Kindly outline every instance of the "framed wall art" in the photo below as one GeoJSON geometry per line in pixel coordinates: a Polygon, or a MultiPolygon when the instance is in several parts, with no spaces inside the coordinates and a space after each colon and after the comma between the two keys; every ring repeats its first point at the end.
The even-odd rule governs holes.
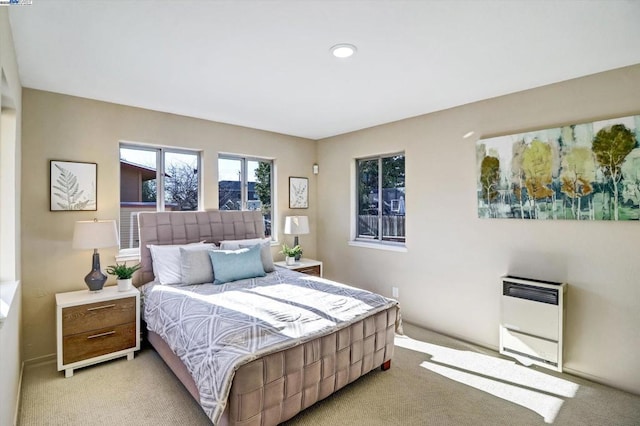
{"type": "Polygon", "coordinates": [[[50,211],[97,211],[97,163],[91,163],[68,161],[50,160],[50,211]]]}
{"type": "Polygon", "coordinates": [[[639,221],[640,214],[640,115],[597,121],[484,139],[477,142],[477,188],[478,214],[480,218],[506,218],[546,220],[619,221],[639,221]]]}
{"type": "Polygon", "coordinates": [[[289,177],[289,207],[292,209],[304,209],[308,208],[308,178],[300,177],[289,177]]]}

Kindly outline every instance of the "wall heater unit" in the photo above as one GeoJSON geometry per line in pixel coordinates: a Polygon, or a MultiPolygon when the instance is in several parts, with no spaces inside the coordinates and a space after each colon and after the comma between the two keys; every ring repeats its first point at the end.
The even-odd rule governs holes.
{"type": "Polygon", "coordinates": [[[500,353],[517,359],[525,363],[531,363],[562,372],[564,312],[564,294],[567,288],[566,283],[556,283],[506,276],[502,280],[502,289],[500,335],[500,353]]]}

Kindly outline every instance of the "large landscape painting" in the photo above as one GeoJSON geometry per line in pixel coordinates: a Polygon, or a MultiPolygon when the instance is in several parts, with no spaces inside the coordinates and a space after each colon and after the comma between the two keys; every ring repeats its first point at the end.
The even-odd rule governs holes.
{"type": "Polygon", "coordinates": [[[477,141],[477,154],[478,216],[484,218],[555,219],[564,220],[608,220],[615,221],[638,220],[640,211],[640,115],[632,116],[484,139],[477,141]]]}

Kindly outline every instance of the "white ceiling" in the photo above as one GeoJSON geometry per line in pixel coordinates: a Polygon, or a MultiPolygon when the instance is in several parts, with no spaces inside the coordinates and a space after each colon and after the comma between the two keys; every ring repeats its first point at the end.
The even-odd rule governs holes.
{"type": "Polygon", "coordinates": [[[640,1],[623,0],[589,1],[560,0],[550,1],[200,1],[192,0],[86,1],[33,0],[32,6],[9,7],[21,81],[25,87],[90,98],[315,139],[319,139],[509,93],[629,65],[640,63],[640,1]],[[329,55],[330,46],[344,41],[358,46],[357,56],[341,61],[329,55]]]}

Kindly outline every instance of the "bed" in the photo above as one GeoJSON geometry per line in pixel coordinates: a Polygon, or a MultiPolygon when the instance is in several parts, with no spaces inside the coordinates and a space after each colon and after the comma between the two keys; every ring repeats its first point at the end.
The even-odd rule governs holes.
{"type": "MultiPolygon", "coordinates": [[[[394,350],[394,338],[400,319],[397,302],[373,293],[277,267],[263,277],[241,279],[220,284],[161,285],[155,277],[151,249],[180,247],[183,257],[190,247],[185,245],[219,244],[223,242],[264,238],[263,215],[254,211],[208,211],[204,212],[145,212],[138,215],[142,266],[136,281],[143,298],[143,319],[147,325],[147,339],[216,425],[277,425],[376,368],[389,369],[394,350]],[[322,309],[310,306],[317,300],[321,301],[322,309]],[[187,312],[183,317],[173,316],[187,312]]],[[[242,257],[261,248],[257,245],[243,246],[242,257]]]]}

